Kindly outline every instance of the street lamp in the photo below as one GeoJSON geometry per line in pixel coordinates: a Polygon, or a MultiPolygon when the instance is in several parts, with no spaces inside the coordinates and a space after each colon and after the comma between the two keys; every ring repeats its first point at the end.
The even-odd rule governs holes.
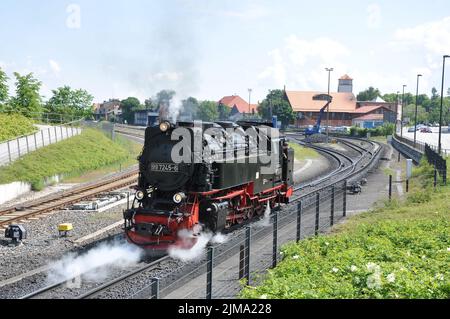
{"type": "Polygon", "coordinates": [[[248,101],[249,105],[249,115],[251,112],[251,102],[250,104],[251,100],[251,96],[252,90],[251,88],[248,89],[249,95],[249,103],[248,101]]]}
{"type": "Polygon", "coordinates": [[[396,97],[396,106],[395,111],[396,115],[395,122],[395,133],[397,132],[398,124],[398,116],[399,108],[398,110],[399,102],[399,96],[400,92],[398,91],[397,90],[396,97]]]}
{"type": "MultiPolygon", "coordinates": [[[[328,144],[329,138],[329,105],[328,103],[327,110],[327,121],[326,138],[328,144]]],[[[325,68],[325,69],[328,73],[328,95],[330,95],[330,73],[335,69],[331,68],[325,68]]]]}
{"type": "Polygon", "coordinates": [[[414,135],[414,149],[416,146],[416,137],[417,125],[417,121],[418,103],[418,93],[419,79],[422,75],[421,74],[417,74],[417,81],[416,92],[415,109],[415,118],[414,135]]]}
{"type": "Polygon", "coordinates": [[[450,57],[449,55],[444,55],[443,58],[442,80],[441,89],[441,96],[440,109],[439,128],[438,150],[438,154],[442,153],[441,152],[441,142],[442,124],[443,104],[443,94],[444,86],[445,66],[445,59],[450,57]]]}
{"type": "Polygon", "coordinates": [[[403,127],[403,123],[404,101],[404,95],[405,87],[407,87],[407,85],[403,85],[402,97],[401,114],[401,135],[402,137],[403,127]]]}

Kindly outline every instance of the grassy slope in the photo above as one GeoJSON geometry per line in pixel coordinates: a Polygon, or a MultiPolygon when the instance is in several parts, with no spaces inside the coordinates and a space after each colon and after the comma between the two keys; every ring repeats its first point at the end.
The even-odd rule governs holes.
{"type": "Polygon", "coordinates": [[[31,134],[37,130],[33,125],[33,121],[21,115],[17,115],[15,114],[11,115],[5,114],[0,114],[0,142],[6,141],[13,138],[24,135],[31,134]]]}
{"type": "MultiPolygon", "coordinates": [[[[448,265],[450,264],[450,187],[442,187],[435,191],[430,188],[430,181],[419,178],[411,185],[412,191],[407,200],[401,203],[394,202],[374,211],[352,217],[347,222],[336,227],[332,234],[304,240],[297,244],[290,244],[282,248],[284,258],[279,266],[269,272],[262,285],[258,287],[248,287],[242,292],[243,297],[258,298],[262,297],[273,298],[450,298],[450,273],[448,265]]],[[[429,167],[420,167],[416,174],[424,175],[429,173],[429,167]]]]}
{"type": "Polygon", "coordinates": [[[107,138],[102,132],[91,129],[85,129],[82,134],[55,144],[40,149],[25,156],[11,165],[0,168],[0,184],[16,181],[24,181],[32,183],[34,189],[38,189],[42,188],[44,179],[56,175],[62,175],[66,177],[72,177],[81,175],[87,172],[121,163],[127,163],[135,160],[137,148],[119,137],[116,143],[107,138]]]}
{"type": "Polygon", "coordinates": [[[294,143],[289,143],[289,146],[294,149],[295,159],[299,161],[301,161],[307,159],[313,159],[318,157],[319,155],[316,151],[310,148],[304,147],[298,144],[294,143]]]}

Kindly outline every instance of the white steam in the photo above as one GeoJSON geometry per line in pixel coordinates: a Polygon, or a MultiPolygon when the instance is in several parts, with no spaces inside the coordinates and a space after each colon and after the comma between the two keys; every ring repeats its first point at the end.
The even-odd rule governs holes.
{"type": "Polygon", "coordinates": [[[210,243],[215,244],[224,243],[228,240],[227,236],[220,233],[216,234],[215,235],[209,232],[203,232],[196,236],[194,236],[192,231],[182,230],[178,234],[181,241],[181,244],[175,246],[171,246],[168,250],[169,257],[180,260],[184,262],[188,262],[200,259],[202,257],[206,247],[210,243]],[[190,248],[183,248],[183,246],[188,245],[193,242],[195,241],[194,245],[190,248]]]}
{"type": "Polygon", "coordinates": [[[263,218],[259,221],[254,224],[255,227],[268,227],[270,224],[270,218],[271,212],[270,203],[267,203],[266,210],[265,210],[263,218]]]}
{"type": "Polygon", "coordinates": [[[70,254],[64,257],[60,260],[50,265],[47,278],[50,283],[54,283],[69,280],[81,276],[89,280],[101,281],[105,279],[113,268],[127,268],[138,263],[143,252],[141,249],[136,246],[126,243],[112,242],[114,243],[105,243],[98,246],[81,255],[74,254],[70,254]]]}
{"type": "Polygon", "coordinates": [[[173,97],[170,101],[169,103],[168,112],[168,117],[172,123],[176,123],[179,116],[183,108],[182,102],[177,97],[173,97]]]}

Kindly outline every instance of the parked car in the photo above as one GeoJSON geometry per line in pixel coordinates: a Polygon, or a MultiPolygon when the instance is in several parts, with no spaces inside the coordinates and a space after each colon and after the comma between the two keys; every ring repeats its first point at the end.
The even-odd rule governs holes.
{"type": "Polygon", "coordinates": [[[410,127],[409,129],[408,127],[408,132],[410,132],[410,133],[415,131],[416,130],[415,127],[410,127]]]}
{"type": "Polygon", "coordinates": [[[432,133],[432,130],[428,127],[422,127],[420,130],[421,133],[432,133]]]}

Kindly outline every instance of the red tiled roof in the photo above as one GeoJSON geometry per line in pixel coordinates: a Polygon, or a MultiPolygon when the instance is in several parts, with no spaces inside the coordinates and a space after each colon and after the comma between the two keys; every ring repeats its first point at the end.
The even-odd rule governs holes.
{"type": "Polygon", "coordinates": [[[362,106],[358,108],[357,107],[353,113],[358,113],[365,114],[371,112],[380,108],[384,108],[385,109],[390,110],[389,108],[384,105],[373,105],[369,106],[362,106]]]}
{"type": "Polygon", "coordinates": [[[384,118],[383,114],[365,114],[365,115],[352,119],[355,120],[359,120],[357,121],[366,120],[383,120],[384,118]]]}
{"type": "MultiPolygon", "coordinates": [[[[219,100],[219,103],[226,105],[231,108],[236,107],[240,113],[249,113],[249,106],[248,102],[247,102],[239,96],[238,96],[232,95],[234,96],[226,96],[219,100]]],[[[255,112],[257,112],[257,104],[250,104],[250,113],[254,111],[255,112]]]]}
{"type": "MultiPolygon", "coordinates": [[[[304,91],[286,91],[286,94],[294,112],[319,112],[320,110],[326,103],[325,101],[314,101],[313,96],[324,92],[304,91]]],[[[345,92],[340,92],[338,93],[330,93],[333,99],[330,105],[330,112],[342,112],[353,113],[356,108],[356,103],[357,101],[355,96],[353,93],[345,92]]]]}

